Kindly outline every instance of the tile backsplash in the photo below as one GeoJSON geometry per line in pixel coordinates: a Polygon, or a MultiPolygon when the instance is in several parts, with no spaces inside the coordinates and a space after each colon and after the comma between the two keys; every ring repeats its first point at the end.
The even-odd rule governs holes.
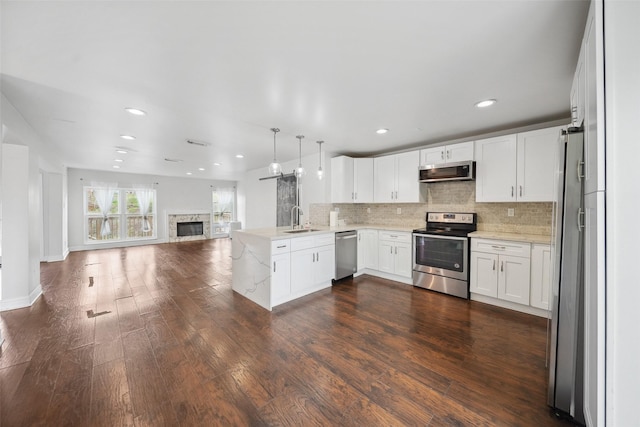
{"type": "Polygon", "coordinates": [[[310,220],[312,224],[329,225],[329,211],[339,208],[339,219],[344,219],[347,224],[352,223],[379,225],[384,224],[406,226],[414,228],[425,227],[425,213],[429,211],[438,212],[476,212],[478,217],[478,230],[546,235],[551,234],[552,210],[552,202],[475,203],[475,181],[428,184],[420,189],[425,192],[425,203],[406,203],[388,204],[384,203],[358,204],[310,204],[310,220]],[[507,216],[508,209],[514,209],[514,217],[507,216]],[[398,208],[402,211],[398,215],[398,208]]]}

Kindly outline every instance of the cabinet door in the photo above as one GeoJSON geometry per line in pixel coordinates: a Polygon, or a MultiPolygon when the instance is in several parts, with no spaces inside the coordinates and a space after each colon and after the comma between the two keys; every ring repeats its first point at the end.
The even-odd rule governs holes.
{"type": "Polygon", "coordinates": [[[585,116],[585,78],[584,55],[584,45],[582,45],[579,56],[575,72],[571,90],[571,109],[572,125],[578,127],[582,124],[585,116]]]}
{"type": "Polygon", "coordinates": [[[335,245],[328,245],[316,248],[315,249],[315,261],[313,265],[313,281],[314,286],[317,286],[326,284],[330,284],[335,277],[335,245]]]}
{"type": "Polygon", "coordinates": [[[532,306],[546,310],[550,310],[549,303],[549,298],[551,278],[550,276],[551,272],[550,266],[551,262],[551,251],[549,245],[533,244],[531,254],[531,281],[530,304],[532,306]]]}
{"type": "Polygon", "coordinates": [[[374,177],[373,158],[355,158],[354,161],[354,184],[353,188],[354,194],[354,203],[372,203],[374,199],[373,190],[374,192],[374,177]]]}
{"type": "Polygon", "coordinates": [[[364,254],[364,267],[369,269],[378,270],[378,258],[379,254],[378,245],[378,230],[366,230],[363,238],[364,254]]]}
{"type": "Polygon", "coordinates": [[[489,254],[481,252],[475,252],[471,251],[470,270],[470,292],[484,295],[492,297],[497,297],[498,265],[498,256],[494,254],[489,254]]]}
{"type": "Polygon", "coordinates": [[[445,154],[446,162],[454,162],[467,161],[474,160],[474,141],[469,141],[467,142],[449,145],[445,147],[445,154]]]}
{"type": "Polygon", "coordinates": [[[394,273],[395,271],[395,260],[393,251],[394,247],[393,243],[385,241],[379,241],[378,249],[378,270],[383,272],[394,273]]]}
{"type": "Polygon", "coordinates": [[[529,305],[530,284],[530,258],[525,258],[502,255],[499,259],[498,290],[498,298],[509,301],[525,305],[529,305]]]}
{"type": "Polygon", "coordinates": [[[384,156],[380,157],[374,158],[374,201],[378,203],[389,203],[395,201],[395,185],[396,181],[395,176],[395,156],[384,156]]]}
{"type": "Polygon", "coordinates": [[[429,148],[420,150],[420,165],[429,165],[440,164],[445,162],[445,149],[444,145],[439,147],[429,148]]]}
{"type": "Polygon", "coordinates": [[[271,282],[271,305],[274,306],[286,301],[291,292],[290,253],[282,253],[284,254],[273,255],[271,258],[272,263],[271,282]]]}
{"type": "Polygon", "coordinates": [[[332,203],[352,203],[353,201],[354,184],[353,180],[354,174],[354,159],[346,156],[339,156],[331,159],[331,199],[332,203]]]}
{"type": "Polygon", "coordinates": [[[314,263],[316,249],[313,248],[291,252],[291,294],[298,294],[313,286],[313,274],[312,274],[314,263]]]}
{"type": "Polygon", "coordinates": [[[534,202],[553,201],[554,196],[555,176],[560,133],[562,126],[532,131],[517,134],[517,200],[524,202],[534,202]]]}
{"type": "Polygon", "coordinates": [[[475,142],[476,180],[476,202],[507,202],[516,200],[516,135],[507,135],[503,136],[481,140],[475,142]]]}
{"type": "Polygon", "coordinates": [[[357,271],[362,271],[365,267],[365,253],[366,249],[365,245],[366,237],[366,230],[357,230],[357,237],[358,240],[357,245],[357,271]]]}
{"type": "Polygon", "coordinates": [[[412,151],[409,152],[397,154],[396,175],[397,179],[396,186],[396,195],[395,202],[414,203],[420,202],[420,190],[418,178],[419,170],[419,151],[412,151]]]}
{"type": "Polygon", "coordinates": [[[405,277],[410,278],[412,277],[412,245],[409,243],[395,243],[394,253],[395,259],[394,264],[394,268],[395,274],[405,277]]]}

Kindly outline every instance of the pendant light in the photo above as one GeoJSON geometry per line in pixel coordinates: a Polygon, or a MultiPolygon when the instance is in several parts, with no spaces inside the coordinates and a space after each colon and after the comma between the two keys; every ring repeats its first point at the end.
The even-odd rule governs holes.
{"type": "Polygon", "coordinates": [[[269,166],[269,173],[274,176],[282,174],[282,170],[281,165],[277,162],[276,157],[276,134],[281,130],[278,128],[271,128],[271,130],[274,134],[274,156],[273,161],[269,166]]]}
{"type": "Polygon", "coordinates": [[[296,137],[299,141],[299,164],[295,172],[297,178],[302,178],[302,177],[305,173],[305,171],[303,167],[302,168],[301,157],[301,142],[304,137],[303,135],[297,135],[296,137]]]}
{"type": "Polygon", "coordinates": [[[319,166],[317,172],[317,176],[319,180],[322,180],[323,178],[324,173],[322,169],[321,152],[321,145],[325,142],[323,141],[317,141],[317,143],[319,147],[319,166]]]}

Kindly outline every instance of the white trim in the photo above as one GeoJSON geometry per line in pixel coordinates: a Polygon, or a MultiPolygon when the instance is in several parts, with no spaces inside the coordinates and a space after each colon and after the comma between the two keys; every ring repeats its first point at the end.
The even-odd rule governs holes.
{"type": "Polygon", "coordinates": [[[168,243],[168,240],[163,238],[164,239],[149,239],[145,240],[125,241],[119,241],[107,243],[98,243],[90,245],[83,245],[71,246],[68,252],[75,252],[87,250],[111,249],[118,248],[149,245],[168,243]]]}
{"type": "Polygon", "coordinates": [[[549,311],[533,307],[502,300],[494,298],[479,294],[471,293],[469,298],[473,301],[476,301],[512,310],[545,318],[550,318],[551,314],[549,311]]]}
{"type": "Polygon", "coordinates": [[[13,310],[23,308],[30,307],[42,294],[42,288],[39,284],[29,295],[25,297],[21,297],[5,300],[0,301],[0,312],[13,310]]]}
{"type": "Polygon", "coordinates": [[[389,280],[395,281],[400,283],[409,285],[413,285],[413,279],[405,277],[376,270],[366,268],[362,270],[354,273],[354,277],[361,276],[359,275],[365,274],[389,280]]]}

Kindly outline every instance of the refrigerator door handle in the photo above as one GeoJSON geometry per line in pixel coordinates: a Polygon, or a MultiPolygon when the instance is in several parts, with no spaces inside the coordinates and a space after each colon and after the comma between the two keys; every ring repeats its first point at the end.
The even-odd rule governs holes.
{"type": "Polygon", "coordinates": [[[584,218],[585,210],[584,212],[583,208],[579,208],[577,214],[577,223],[578,231],[581,232],[582,232],[585,227],[584,222],[584,218]]]}
{"type": "Polygon", "coordinates": [[[578,182],[581,182],[583,178],[584,180],[585,175],[584,172],[584,168],[585,164],[583,160],[579,160],[577,163],[577,176],[578,182]]]}

